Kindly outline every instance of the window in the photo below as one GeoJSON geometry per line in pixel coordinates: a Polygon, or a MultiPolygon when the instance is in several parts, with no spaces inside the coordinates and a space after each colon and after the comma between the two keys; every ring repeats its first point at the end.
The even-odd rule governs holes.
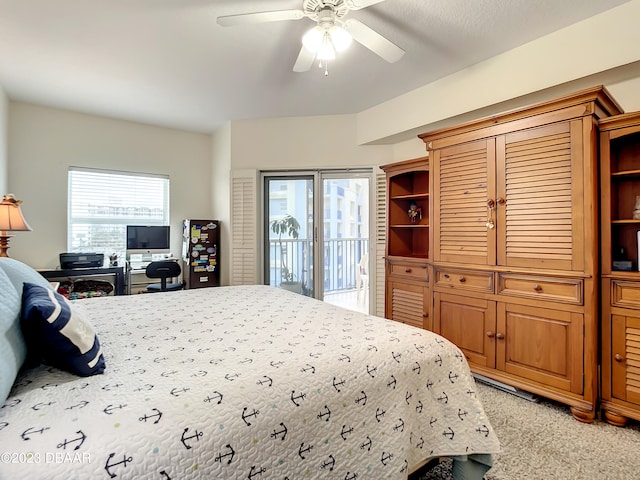
{"type": "Polygon", "coordinates": [[[68,174],[68,230],[67,247],[69,252],[92,252],[103,253],[107,256],[115,252],[123,258],[126,250],[126,224],[149,225],[169,225],[169,177],[164,175],[124,172],[71,167],[68,174]]]}

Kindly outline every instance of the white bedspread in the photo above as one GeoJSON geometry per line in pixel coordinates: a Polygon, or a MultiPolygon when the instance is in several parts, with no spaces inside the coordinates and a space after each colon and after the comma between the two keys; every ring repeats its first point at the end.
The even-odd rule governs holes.
{"type": "Polygon", "coordinates": [[[453,344],[433,333],[380,318],[353,312],[265,285],[197,289],[178,292],[89,299],[76,302],[89,316],[101,340],[107,366],[105,374],[83,379],[45,366],[21,374],[7,402],[0,410],[0,479],[196,479],[405,479],[410,471],[430,457],[498,452],[499,443],[476,396],[475,385],[463,356],[453,344]]]}

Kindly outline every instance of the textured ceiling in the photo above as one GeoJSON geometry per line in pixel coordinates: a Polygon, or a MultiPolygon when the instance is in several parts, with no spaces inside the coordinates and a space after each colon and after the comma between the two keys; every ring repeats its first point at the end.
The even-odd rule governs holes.
{"type": "Polygon", "coordinates": [[[226,121],[255,118],[356,113],[510,49],[626,2],[623,0],[390,0],[347,14],[368,25],[407,51],[398,63],[389,64],[356,42],[330,65],[329,75],[315,67],[303,74],[291,71],[300,49],[301,35],[314,24],[308,19],[221,28],[216,22],[217,16],[272,10],[301,9],[301,0],[0,0],[0,84],[11,99],[194,131],[211,132],[226,121]]]}

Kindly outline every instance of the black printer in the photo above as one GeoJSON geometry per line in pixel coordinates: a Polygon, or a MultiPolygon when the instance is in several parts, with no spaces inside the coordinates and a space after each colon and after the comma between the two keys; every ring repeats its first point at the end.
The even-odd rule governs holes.
{"type": "Polygon", "coordinates": [[[100,253],[59,253],[60,267],[62,269],[73,269],[97,267],[102,267],[104,263],[104,254],[100,253]]]}

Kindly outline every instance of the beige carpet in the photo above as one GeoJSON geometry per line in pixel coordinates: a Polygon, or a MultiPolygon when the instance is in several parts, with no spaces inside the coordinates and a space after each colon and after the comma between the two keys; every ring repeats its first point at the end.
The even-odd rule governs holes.
{"type": "MultiPolygon", "coordinates": [[[[623,480],[640,479],[640,423],[630,421],[626,428],[614,427],[600,420],[590,424],[581,423],[574,419],[566,406],[542,399],[538,402],[531,402],[478,382],[478,393],[502,446],[502,452],[494,457],[494,465],[485,476],[486,480],[623,480]]],[[[415,480],[451,480],[451,463],[447,461],[438,465],[433,469],[415,476],[415,480]]]]}

